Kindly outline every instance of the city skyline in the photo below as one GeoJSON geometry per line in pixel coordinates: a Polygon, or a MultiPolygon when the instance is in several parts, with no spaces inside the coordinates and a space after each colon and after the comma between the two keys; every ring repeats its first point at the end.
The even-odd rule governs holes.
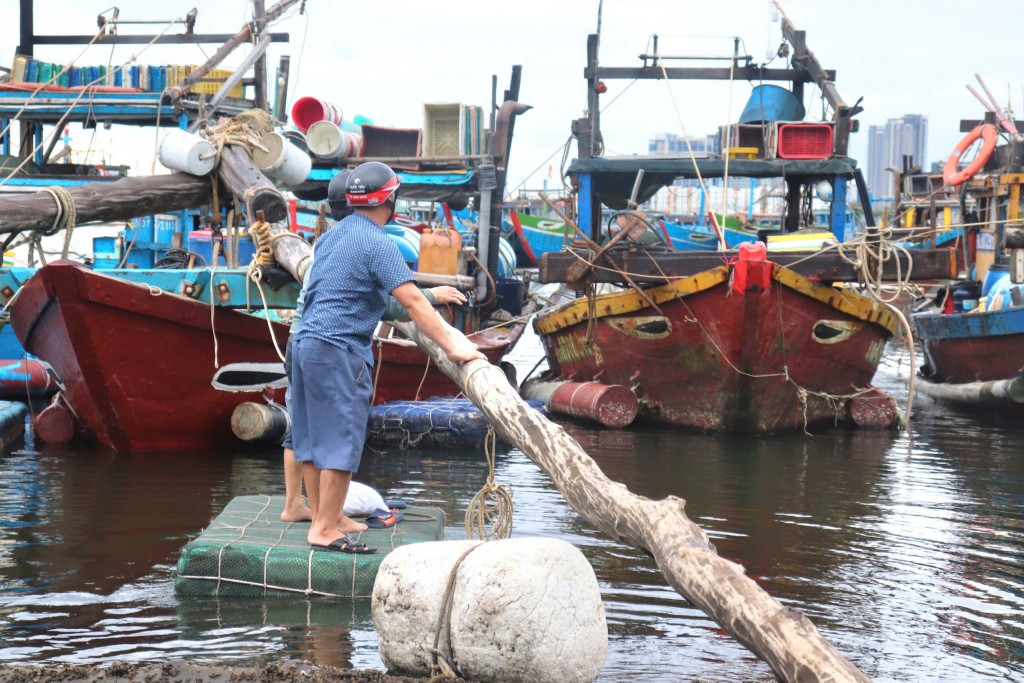
{"type": "Polygon", "coordinates": [[[903,156],[911,156],[913,165],[925,170],[931,167],[927,154],[928,117],[921,114],[904,114],[904,116],[888,119],[884,125],[869,125],[868,130],[868,150],[865,173],[867,185],[871,194],[876,197],[892,198],[894,191],[892,175],[888,172],[889,168],[903,169],[903,156]]]}

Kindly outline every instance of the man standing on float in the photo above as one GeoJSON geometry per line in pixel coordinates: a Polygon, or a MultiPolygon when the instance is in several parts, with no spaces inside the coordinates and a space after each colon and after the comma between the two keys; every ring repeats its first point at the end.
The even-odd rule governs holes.
{"type": "Polygon", "coordinates": [[[297,461],[303,462],[303,472],[313,518],[307,540],[314,548],[353,553],[375,552],[351,536],[368,528],[341,513],[353,472],[358,469],[364,442],[372,384],[372,337],[391,294],[405,307],[412,322],[456,363],[485,358],[470,342],[449,337],[441,319],[414,283],[415,277],[392,241],[382,229],[394,213],[400,181],[391,169],[380,162],[367,162],[352,170],[346,185],[346,197],[354,212],[318,240],[315,261],[310,272],[303,317],[294,338],[291,379],[293,407],[292,437],[297,461]]]}

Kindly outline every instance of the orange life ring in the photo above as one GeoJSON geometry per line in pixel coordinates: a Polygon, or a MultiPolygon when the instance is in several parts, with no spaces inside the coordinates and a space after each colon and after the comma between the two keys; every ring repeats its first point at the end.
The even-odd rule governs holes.
{"type": "Polygon", "coordinates": [[[985,123],[977,126],[964,137],[956,147],[946,162],[943,173],[943,179],[945,184],[952,187],[959,186],[975,175],[985,164],[989,159],[996,145],[998,134],[998,130],[994,125],[985,123]],[[983,141],[982,147],[971,163],[966,167],[958,171],[957,168],[962,154],[980,137],[983,141]]]}

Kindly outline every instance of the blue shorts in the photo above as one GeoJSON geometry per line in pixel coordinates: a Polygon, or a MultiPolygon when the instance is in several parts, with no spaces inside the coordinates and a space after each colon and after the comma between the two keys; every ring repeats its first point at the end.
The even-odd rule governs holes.
{"type": "Polygon", "coordinates": [[[293,419],[291,416],[291,366],[293,339],[293,335],[289,335],[286,347],[284,366],[285,374],[289,382],[285,394],[285,406],[289,416],[289,423],[281,444],[284,449],[293,449],[291,430],[291,426],[293,419]]]}
{"type": "Polygon", "coordinates": [[[313,463],[317,468],[353,472],[358,470],[365,439],[372,386],[370,366],[353,352],[314,338],[304,338],[293,343],[290,380],[292,393],[291,397],[292,439],[297,461],[313,463]]]}

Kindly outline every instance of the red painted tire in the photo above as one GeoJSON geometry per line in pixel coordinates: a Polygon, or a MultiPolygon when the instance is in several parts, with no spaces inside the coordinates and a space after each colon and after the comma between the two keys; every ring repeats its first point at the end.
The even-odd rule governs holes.
{"type": "Polygon", "coordinates": [[[944,184],[954,188],[964,183],[976,174],[985,164],[989,159],[996,145],[998,134],[998,130],[994,125],[985,123],[977,126],[961,140],[947,160],[943,173],[944,184]],[[957,168],[962,154],[980,137],[983,141],[982,148],[968,166],[958,171],[957,168]]]}

